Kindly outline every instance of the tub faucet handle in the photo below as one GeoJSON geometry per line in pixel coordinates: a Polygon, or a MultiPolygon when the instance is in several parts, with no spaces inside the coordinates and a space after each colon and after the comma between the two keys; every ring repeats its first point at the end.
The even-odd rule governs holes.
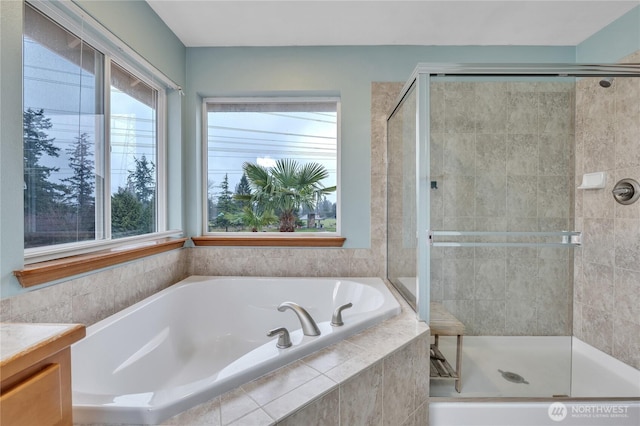
{"type": "Polygon", "coordinates": [[[317,336],[321,335],[320,329],[318,327],[316,323],[308,312],[303,308],[299,305],[293,302],[288,301],[282,303],[277,307],[278,311],[283,312],[290,308],[294,312],[300,321],[304,336],[317,336]]]}
{"type": "Polygon", "coordinates": [[[270,330],[267,334],[268,338],[277,335],[279,336],[278,341],[276,345],[278,348],[283,349],[288,348],[292,346],[292,342],[291,342],[289,333],[287,329],[282,327],[270,330]]]}
{"type": "Polygon", "coordinates": [[[350,303],[345,304],[338,307],[334,312],[332,317],[331,326],[337,327],[338,326],[343,326],[344,324],[343,320],[342,319],[342,311],[346,309],[350,308],[354,305],[350,301],[350,303]]]}

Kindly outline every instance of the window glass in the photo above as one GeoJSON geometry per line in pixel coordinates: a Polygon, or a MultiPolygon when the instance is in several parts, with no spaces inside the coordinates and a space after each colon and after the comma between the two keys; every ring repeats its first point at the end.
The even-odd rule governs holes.
{"type": "Polygon", "coordinates": [[[23,44],[24,89],[23,102],[24,162],[24,200],[25,248],[96,239],[96,234],[103,234],[96,226],[96,191],[101,184],[96,178],[96,146],[101,146],[103,116],[102,112],[101,77],[104,56],[75,36],[30,7],[26,7],[23,44]]]}
{"type": "Polygon", "coordinates": [[[157,91],[113,62],[111,69],[110,135],[111,151],[111,222],[113,238],[156,232],[156,216],[155,211],[156,189],[156,154],[156,125],[157,91]]]}
{"type": "Polygon", "coordinates": [[[338,100],[288,100],[266,99],[243,101],[207,99],[206,104],[207,139],[206,212],[205,232],[261,231],[266,232],[335,232],[337,228],[337,170],[338,100]]]}
{"type": "Polygon", "coordinates": [[[162,212],[157,206],[159,197],[158,188],[159,151],[163,145],[159,130],[159,105],[164,105],[164,92],[160,92],[149,76],[142,78],[131,70],[135,67],[115,56],[97,39],[93,39],[97,47],[88,44],[75,33],[63,27],[30,4],[25,3],[23,43],[23,64],[24,236],[25,249],[40,248],[26,253],[30,255],[57,245],[57,250],[75,249],[73,243],[114,239],[158,232],[158,223],[164,223],[162,212]]]}

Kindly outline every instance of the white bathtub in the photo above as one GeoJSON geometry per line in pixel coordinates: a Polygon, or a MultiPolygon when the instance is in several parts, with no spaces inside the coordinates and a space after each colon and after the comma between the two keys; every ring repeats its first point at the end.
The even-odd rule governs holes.
{"type": "Polygon", "coordinates": [[[80,423],[119,423],[154,424],[256,378],[268,372],[356,333],[400,312],[400,306],[381,280],[374,278],[245,278],[192,276],[114,315],[87,328],[87,337],[72,346],[72,381],[74,421],[80,423]],[[307,309],[318,325],[322,336],[315,337],[303,336],[299,320],[292,311],[279,312],[276,306],[285,301],[292,301],[307,309]],[[283,326],[289,329],[293,346],[287,349],[276,348],[277,337],[266,337],[267,330],[283,326]],[[352,302],[354,307],[343,311],[344,327],[333,327],[329,324],[335,307],[352,302]]]}

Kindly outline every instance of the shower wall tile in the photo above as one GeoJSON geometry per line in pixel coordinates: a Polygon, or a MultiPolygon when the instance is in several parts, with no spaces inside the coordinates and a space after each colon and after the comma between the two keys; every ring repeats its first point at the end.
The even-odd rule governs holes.
{"type": "Polygon", "coordinates": [[[474,322],[472,328],[472,333],[475,335],[500,336],[505,334],[506,328],[506,303],[503,301],[487,300],[478,300],[475,302],[474,317],[474,322]]]}
{"type": "Polygon", "coordinates": [[[508,99],[507,132],[513,134],[537,134],[538,116],[538,94],[533,92],[510,92],[508,99]]]}
{"type": "Polygon", "coordinates": [[[539,174],[549,176],[565,176],[572,175],[571,169],[572,155],[573,150],[571,147],[574,138],[572,133],[541,133],[539,136],[539,159],[538,170],[539,174]]]}
{"type": "Polygon", "coordinates": [[[507,176],[526,175],[537,175],[539,167],[539,159],[538,134],[510,134],[507,135],[507,176]]]}
{"type": "Polygon", "coordinates": [[[564,91],[562,92],[544,92],[539,94],[539,110],[538,133],[569,134],[573,133],[573,93],[564,91]]]}
{"type": "Polygon", "coordinates": [[[640,271],[640,237],[640,220],[632,219],[616,219],[614,235],[615,243],[615,266],[620,268],[640,271]]]}
{"type": "Polygon", "coordinates": [[[538,268],[536,259],[518,258],[508,258],[506,266],[506,300],[510,302],[515,301],[526,301],[531,305],[534,305],[530,302],[536,300],[538,285],[538,268]]]}
{"type": "Polygon", "coordinates": [[[474,259],[443,259],[443,272],[444,300],[456,299],[465,300],[473,299],[474,293],[474,259]]]}
{"type": "Polygon", "coordinates": [[[567,201],[567,194],[569,194],[568,176],[538,176],[537,203],[537,209],[539,217],[550,217],[555,218],[562,217],[564,218],[569,217],[570,207],[567,201]]]}
{"type": "MultiPolygon", "coordinates": [[[[440,104],[444,92],[444,111],[434,113],[432,132],[444,119],[445,131],[442,155],[438,150],[443,138],[442,133],[432,133],[432,153],[443,159],[441,191],[433,197],[432,216],[442,220],[443,229],[475,231],[545,231],[571,229],[573,224],[574,142],[575,127],[574,104],[575,91],[572,83],[486,82],[451,83],[437,83],[438,92],[432,105],[440,104]],[[459,117],[469,112],[469,106],[460,104],[461,99],[469,100],[476,129],[471,133],[470,117],[465,121],[459,117]]],[[[439,300],[466,325],[468,334],[539,334],[543,331],[563,335],[570,333],[571,292],[571,274],[567,250],[539,249],[528,247],[477,247],[472,248],[445,248],[434,250],[434,255],[441,262],[432,272],[432,298],[439,300]],[[552,297],[561,295],[560,301],[540,307],[541,300],[539,294],[541,287],[552,297]],[[545,259],[556,260],[559,264],[545,263],[545,259]],[[550,320],[540,319],[545,314],[550,320]]],[[[504,237],[482,238],[488,242],[515,242],[504,237]]],[[[476,241],[475,237],[460,237],[460,241],[476,241]]]]}
{"type": "Polygon", "coordinates": [[[537,213],[537,175],[523,176],[507,176],[507,216],[512,217],[536,217],[537,213]]]}
{"type": "Polygon", "coordinates": [[[613,351],[613,356],[632,366],[640,365],[640,343],[637,337],[640,335],[640,325],[626,320],[616,315],[614,319],[613,351]]]}
{"type": "Polygon", "coordinates": [[[640,325],[640,272],[617,268],[615,278],[615,296],[613,310],[618,317],[630,322],[640,325]]]}
{"type": "Polygon", "coordinates": [[[583,222],[583,256],[585,262],[590,262],[613,266],[615,257],[614,223],[613,219],[591,219],[585,218],[583,222]]]}
{"type": "Polygon", "coordinates": [[[613,311],[614,305],[614,267],[592,263],[586,263],[582,268],[582,272],[581,283],[583,287],[581,301],[588,306],[604,311],[613,311]]]}
{"type": "Polygon", "coordinates": [[[507,83],[488,83],[475,86],[475,103],[476,132],[479,134],[504,134],[506,131],[508,103],[507,88],[507,83]]]}
{"type": "Polygon", "coordinates": [[[500,217],[506,215],[506,206],[507,180],[505,174],[501,175],[479,176],[475,177],[475,214],[479,217],[500,217]]]}
{"type": "Polygon", "coordinates": [[[532,336],[537,334],[537,308],[527,300],[516,300],[512,301],[507,301],[506,308],[506,316],[505,335],[528,336],[532,336]]]}
{"type": "Polygon", "coordinates": [[[446,113],[444,121],[445,123],[445,132],[450,133],[472,133],[475,131],[474,108],[474,102],[475,94],[470,83],[452,83],[457,86],[450,90],[445,90],[445,109],[446,113]]]}
{"type": "MultiPolygon", "coordinates": [[[[574,317],[574,334],[581,339],[636,368],[640,368],[640,298],[640,203],[626,206],[616,203],[610,193],[614,183],[623,178],[640,178],[640,78],[616,78],[610,88],[604,89],[598,85],[599,78],[585,78],[576,83],[576,183],[581,181],[582,173],[604,171],[607,175],[607,185],[604,189],[584,191],[577,190],[575,208],[577,228],[582,227],[583,237],[582,256],[575,256],[574,317]]],[[[621,62],[636,62],[640,56],[639,50],[621,62]]]]}
{"type": "Polygon", "coordinates": [[[476,259],[475,264],[475,300],[504,300],[506,292],[506,259],[476,259]]]}
{"type": "Polygon", "coordinates": [[[476,142],[474,133],[447,133],[445,137],[443,153],[444,157],[444,161],[443,168],[444,174],[454,176],[474,176],[476,165],[476,142]]]}
{"type": "Polygon", "coordinates": [[[476,142],[475,146],[476,152],[476,176],[493,175],[499,175],[504,176],[506,172],[506,137],[503,133],[489,134],[478,133],[476,136],[476,142]]]}
{"type": "Polygon", "coordinates": [[[614,330],[613,315],[611,312],[603,311],[584,305],[582,310],[583,318],[583,340],[597,348],[612,355],[614,330]]]}
{"type": "Polygon", "coordinates": [[[443,182],[442,187],[444,202],[444,213],[445,217],[473,217],[475,213],[475,178],[472,176],[446,176],[443,182]]]}

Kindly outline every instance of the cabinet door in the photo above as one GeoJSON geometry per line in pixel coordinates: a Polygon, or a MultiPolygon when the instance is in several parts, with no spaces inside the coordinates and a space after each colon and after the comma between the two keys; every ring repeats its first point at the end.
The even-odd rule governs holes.
{"type": "Polygon", "coordinates": [[[51,425],[59,424],[63,420],[62,385],[60,365],[56,363],[48,365],[43,369],[23,381],[0,396],[0,424],[16,426],[51,425]]]}

